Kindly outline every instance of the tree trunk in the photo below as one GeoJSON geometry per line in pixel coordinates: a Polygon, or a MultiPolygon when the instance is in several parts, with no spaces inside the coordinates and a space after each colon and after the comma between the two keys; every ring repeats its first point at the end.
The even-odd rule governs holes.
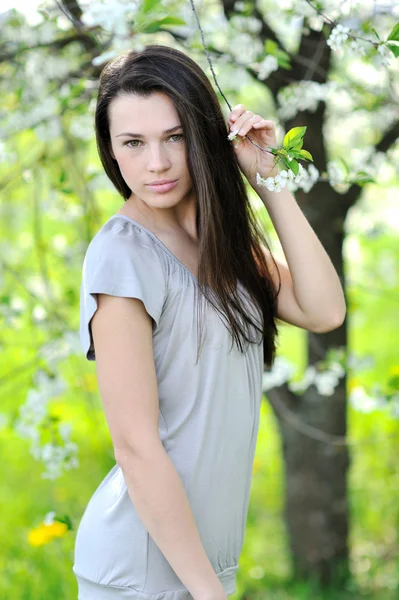
{"type": "MultiPolygon", "coordinates": [[[[320,395],[313,384],[301,395],[290,391],[286,385],[268,391],[267,396],[273,407],[280,428],[285,468],[285,516],[292,557],[294,578],[315,578],[324,584],[341,583],[349,577],[347,475],[349,460],[347,445],[337,442],[328,436],[346,436],[347,429],[346,416],[346,374],[330,396],[320,395]]],[[[317,184],[306,196],[306,216],[332,260],[345,290],[342,254],[344,217],[347,209],[342,196],[337,194],[329,185],[317,184]]],[[[312,365],[325,358],[329,347],[346,349],[347,343],[346,321],[340,328],[324,334],[308,333],[308,364],[312,365]]],[[[303,193],[299,191],[296,195],[299,204],[301,194],[305,201],[303,193]]]]}

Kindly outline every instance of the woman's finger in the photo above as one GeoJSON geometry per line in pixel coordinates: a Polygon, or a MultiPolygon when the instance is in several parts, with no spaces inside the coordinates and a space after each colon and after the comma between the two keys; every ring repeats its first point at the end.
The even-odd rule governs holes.
{"type": "Polygon", "coordinates": [[[258,120],[262,118],[258,115],[255,114],[248,118],[240,125],[236,123],[230,127],[233,130],[238,129],[238,135],[246,135],[250,130],[258,121],[258,120]],[[256,123],[252,122],[256,119],[256,123]]]}

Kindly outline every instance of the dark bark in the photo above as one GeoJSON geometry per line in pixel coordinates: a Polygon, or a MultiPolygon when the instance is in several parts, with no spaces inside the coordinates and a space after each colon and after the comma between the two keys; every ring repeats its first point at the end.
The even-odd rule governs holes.
{"type": "MultiPolygon", "coordinates": [[[[292,558],[294,578],[316,578],[323,584],[342,583],[349,575],[347,476],[349,461],[347,447],[312,438],[309,433],[304,433],[282,417],[281,403],[302,422],[329,434],[342,435],[346,430],[346,408],[345,379],[342,379],[333,396],[329,397],[319,396],[315,387],[311,386],[302,397],[294,396],[286,387],[272,390],[268,394],[268,398],[274,408],[280,429],[285,467],[285,517],[292,558]]],[[[328,333],[318,337],[327,337],[328,333]]]]}

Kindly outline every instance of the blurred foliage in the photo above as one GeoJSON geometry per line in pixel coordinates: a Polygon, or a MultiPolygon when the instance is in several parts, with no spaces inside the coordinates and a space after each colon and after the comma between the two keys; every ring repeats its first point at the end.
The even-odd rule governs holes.
{"type": "MultiPolygon", "coordinates": [[[[76,597],[77,586],[72,571],[74,539],[79,520],[93,492],[114,464],[112,447],[96,383],[95,365],[84,360],[78,341],[79,315],[79,290],[82,261],[88,243],[105,220],[118,209],[122,201],[107,182],[99,162],[93,138],[92,122],[94,96],[89,50],[74,42],[55,51],[73,64],[78,73],[52,80],[47,98],[56,97],[59,103],[56,119],[37,114],[37,125],[27,108],[42,84],[39,67],[51,54],[46,48],[34,63],[35,75],[26,85],[28,59],[22,54],[1,66],[2,85],[9,80],[10,93],[4,93],[1,117],[13,124],[0,147],[1,220],[0,373],[2,400],[0,447],[3,465],[0,481],[0,540],[0,597],[9,600],[69,600],[76,597]],[[19,409],[33,385],[34,375],[41,369],[53,373],[67,384],[66,389],[50,403],[51,418],[73,424],[73,440],[78,444],[80,467],[64,473],[57,480],[42,479],[43,465],[30,455],[30,441],[22,438],[14,429],[19,409]],[[51,510],[71,521],[71,529],[62,536],[37,547],[29,544],[29,534],[51,510]],[[66,342],[65,353],[50,346],[45,354],[46,344],[66,342]],[[72,341],[65,342],[67,332],[73,333],[72,341]]],[[[348,406],[348,436],[352,443],[349,481],[351,516],[351,567],[354,578],[347,589],[319,591],[311,581],[303,585],[290,581],[289,551],[284,524],[283,467],[278,430],[265,396],[262,410],[246,535],[237,578],[237,591],[231,600],[344,600],[348,599],[393,600],[399,598],[399,469],[397,460],[399,441],[399,409],[391,404],[348,406]]],[[[388,395],[388,381],[394,386],[398,371],[399,248],[397,231],[398,211],[393,209],[392,194],[398,195],[391,182],[378,178],[378,184],[367,185],[361,202],[353,210],[348,223],[345,247],[349,326],[349,351],[360,357],[372,357],[375,363],[366,370],[353,369],[348,376],[348,392],[360,386],[370,389],[377,384],[388,395]]],[[[273,103],[263,84],[233,77],[226,64],[222,87],[233,103],[241,102],[274,118],[273,103]]],[[[282,326],[279,354],[289,358],[302,372],[306,365],[306,332],[290,326],[282,326]]],[[[383,97],[359,85],[359,110],[384,108],[383,97]]],[[[331,116],[325,131],[330,145],[344,154],[347,137],[331,125],[331,116]]],[[[265,210],[254,197],[259,216],[279,252],[278,244],[265,210]]],[[[338,115],[347,135],[354,118],[351,110],[338,115]]],[[[373,128],[362,126],[362,144],[379,137],[373,128]]],[[[157,6],[154,0],[143,2],[143,13],[157,6]]],[[[160,27],[153,22],[143,24],[143,32],[160,27]]],[[[89,31],[88,39],[98,45],[100,37],[89,31]]],[[[169,34],[160,35],[159,43],[170,43],[169,34]]],[[[206,59],[199,55],[198,62],[206,69],[206,59]]],[[[348,77],[344,70],[335,76],[348,77]]],[[[192,46],[203,52],[197,41],[192,46]]],[[[272,22],[279,16],[271,13],[272,22]]]]}

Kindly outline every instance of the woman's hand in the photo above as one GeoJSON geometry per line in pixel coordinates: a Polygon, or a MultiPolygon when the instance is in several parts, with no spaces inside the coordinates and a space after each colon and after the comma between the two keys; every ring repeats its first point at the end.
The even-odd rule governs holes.
{"type": "Polygon", "coordinates": [[[277,144],[274,122],[263,119],[261,116],[247,110],[243,104],[237,104],[230,113],[228,121],[229,133],[238,129],[239,140],[234,140],[233,145],[234,151],[241,170],[249,181],[251,185],[256,185],[256,174],[258,173],[264,178],[276,176],[279,172],[279,168],[275,165],[275,156],[269,150],[270,146],[276,148],[277,144]],[[248,139],[244,137],[248,133],[252,140],[265,150],[262,150],[253,145],[248,139]]]}

